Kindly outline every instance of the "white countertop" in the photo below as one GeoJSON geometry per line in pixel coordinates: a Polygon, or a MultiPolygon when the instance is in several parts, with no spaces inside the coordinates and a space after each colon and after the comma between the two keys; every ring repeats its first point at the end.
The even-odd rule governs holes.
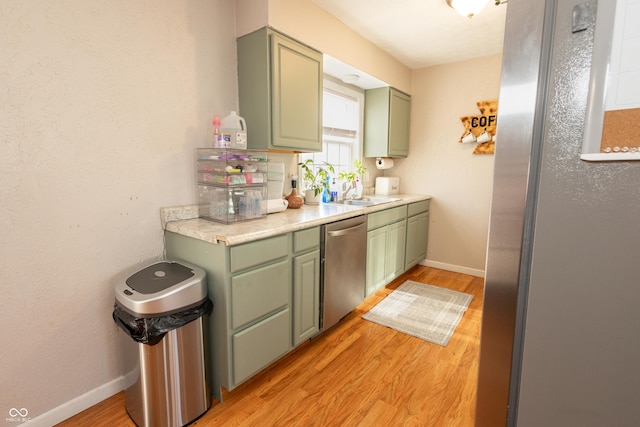
{"type": "Polygon", "coordinates": [[[198,218],[198,210],[196,205],[161,208],[161,222],[164,230],[216,244],[221,243],[230,246],[240,244],[348,218],[414,202],[431,199],[429,195],[395,194],[389,197],[398,198],[402,200],[366,207],[335,203],[312,205],[304,205],[298,209],[287,209],[283,212],[268,214],[265,218],[229,224],[225,224],[198,218]]]}

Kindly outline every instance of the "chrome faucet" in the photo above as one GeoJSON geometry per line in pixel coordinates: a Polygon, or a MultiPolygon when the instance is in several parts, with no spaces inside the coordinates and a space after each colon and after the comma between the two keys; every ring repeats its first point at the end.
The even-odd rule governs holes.
{"type": "Polygon", "coordinates": [[[347,200],[350,192],[354,190],[355,190],[355,182],[343,182],[342,185],[342,191],[340,192],[339,199],[340,201],[347,200]]]}

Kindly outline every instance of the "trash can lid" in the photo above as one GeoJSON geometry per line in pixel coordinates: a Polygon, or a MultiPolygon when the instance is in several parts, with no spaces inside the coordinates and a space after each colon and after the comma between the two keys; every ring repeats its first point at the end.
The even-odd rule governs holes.
{"type": "Polygon", "coordinates": [[[196,275],[191,268],[174,262],[161,262],[143,269],[132,275],[126,281],[126,285],[142,294],[151,294],[165,290],[170,287],[186,280],[196,275]]]}
{"type": "Polygon", "coordinates": [[[133,314],[143,317],[151,317],[169,314],[197,304],[203,301],[207,295],[206,281],[204,271],[198,267],[182,262],[162,261],[151,265],[139,271],[127,278],[125,282],[116,284],[115,295],[116,302],[133,314]]]}

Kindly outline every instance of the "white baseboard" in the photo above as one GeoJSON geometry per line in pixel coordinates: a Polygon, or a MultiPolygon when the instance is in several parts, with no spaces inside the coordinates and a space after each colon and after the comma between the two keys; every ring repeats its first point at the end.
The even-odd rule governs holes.
{"type": "Polygon", "coordinates": [[[27,423],[21,424],[30,427],[49,427],[57,424],[81,412],[110,397],[124,389],[124,377],[122,376],[111,381],[69,401],[42,414],[30,419],[27,423]]]}
{"type": "Polygon", "coordinates": [[[467,267],[444,263],[436,261],[426,259],[422,261],[419,264],[427,266],[441,269],[475,276],[484,278],[485,274],[485,270],[475,269],[467,267]]]}

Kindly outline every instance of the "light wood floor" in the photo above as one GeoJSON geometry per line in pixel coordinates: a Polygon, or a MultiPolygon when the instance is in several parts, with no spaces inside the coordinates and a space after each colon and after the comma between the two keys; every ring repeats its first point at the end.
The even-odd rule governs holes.
{"type": "MultiPolygon", "coordinates": [[[[336,326],[298,348],[232,392],[225,395],[223,404],[215,401],[207,413],[193,425],[201,426],[429,426],[464,427],[473,426],[474,418],[483,286],[483,279],[476,277],[418,265],[369,298],[336,326]],[[407,279],[470,293],[474,298],[447,346],[443,347],[395,331],[361,319],[362,315],[407,279]]],[[[121,392],[58,425],[61,426],[134,426],[124,410],[124,396],[121,392]]]]}

